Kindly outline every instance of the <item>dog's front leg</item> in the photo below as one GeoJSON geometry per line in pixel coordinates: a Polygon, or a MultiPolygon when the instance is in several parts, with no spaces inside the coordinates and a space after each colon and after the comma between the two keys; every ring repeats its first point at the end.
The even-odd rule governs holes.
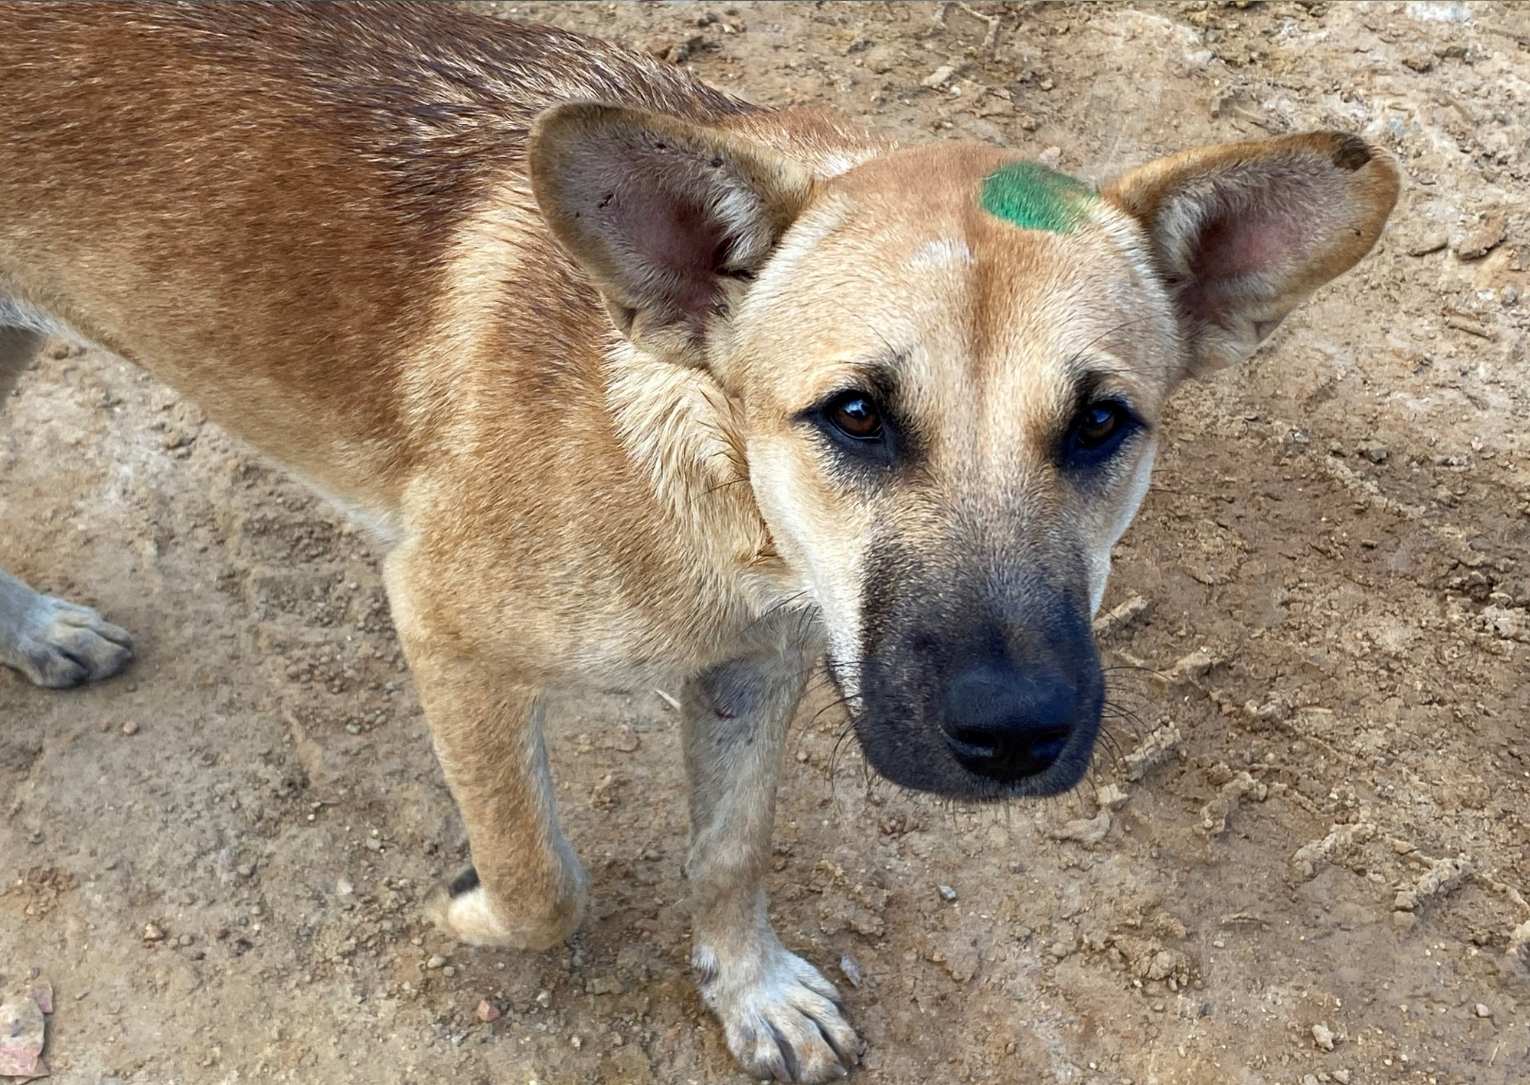
{"type": "Polygon", "coordinates": [[[474,945],[500,945],[533,950],[547,949],[566,939],[581,923],[586,905],[587,877],[559,827],[542,729],[539,691],[505,684],[495,670],[476,659],[445,654],[428,645],[417,645],[408,654],[441,767],[467,828],[473,865],[435,895],[428,908],[432,920],[459,939],[474,945]]]}
{"type": "Polygon", "coordinates": [[[861,1044],[841,1011],[836,990],[814,967],[784,948],[768,921],[763,879],[768,864],[776,794],[788,724],[803,691],[807,661],[790,651],[783,655],[725,663],[686,683],[684,699],[684,747],[690,786],[692,833],[686,872],[693,889],[695,967],[703,999],[722,1022],[729,1048],[747,1070],[757,1076],[795,1082],[819,1082],[845,1076],[858,1057],[861,1044]]]}
{"type": "Polygon", "coordinates": [[[391,555],[384,570],[393,616],[425,712],[437,757],[467,828],[473,864],[433,897],[427,908],[434,922],[467,943],[539,950],[557,945],[577,928],[586,910],[587,878],[559,826],[543,734],[540,690],[517,682],[501,656],[487,656],[452,623],[440,627],[440,613],[428,603],[438,592],[404,551],[391,555]]]}

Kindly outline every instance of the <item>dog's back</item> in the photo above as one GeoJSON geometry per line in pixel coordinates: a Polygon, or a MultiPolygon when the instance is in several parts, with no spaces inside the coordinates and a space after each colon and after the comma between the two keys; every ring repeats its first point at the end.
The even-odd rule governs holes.
{"type": "Polygon", "coordinates": [[[0,4],[1,129],[8,147],[0,171],[0,323],[72,331],[150,369],[197,400],[211,416],[325,484],[346,492],[374,488],[384,501],[413,444],[404,374],[435,328],[451,325],[459,341],[487,322],[451,319],[466,262],[502,278],[544,332],[598,314],[598,304],[541,224],[522,168],[528,127],[538,111],[555,102],[596,98],[699,119],[742,113],[751,107],[650,58],[561,30],[513,24],[449,9],[387,3],[304,6],[243,2],[228,4],[0,4]],[[514,291],[518,267],[535,268],[535,289],[514,291]],[[229,361],[248,357],[254,344],[261,359],[229,372],[229,361]],[[385,446],[388,463],[377,463],[367,450],[385,446]]]}

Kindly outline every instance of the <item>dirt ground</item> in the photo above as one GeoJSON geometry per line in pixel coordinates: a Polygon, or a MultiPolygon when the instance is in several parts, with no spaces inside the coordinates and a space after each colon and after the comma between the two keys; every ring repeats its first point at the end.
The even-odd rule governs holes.
{"type": "MultiPolygon", "coordinates": [[[[1323,126],[1363,131],[1396,151],[1410,180],[1392,228],[1366,263],[1290,320],[1251,366],[1180,394],[1154,490],[1120,551],[1107,608],[1139,598],[1147,609],[1101,633],[1128,705],[1089,785],[1064,800],[974,814],[867,785],[854,753],[828,774],[838,719],[805,711],[790,745],[771,892],[780,933],[839,983],[869,1046],[862,1082],[1306,1085],[1315,1082],[1505,1085],[1530,1082],[1530,543],[1530,207],[1530,5],[1438,3],[1194,3],[1116,6],[686,3],[493,7],[646,45],[762,102],[820,101],[914,139],[968,137],[1015,146],[1091,179],[1180,146],[1323,126]]],[[[544,956],[461,949],[421,922],[419,902],[464,850],[388,620],[373,553],[338,517],[149,377],[109,358],[59,347],[25,378],[0,419],[0,563],[42,587],[94,604],[138,636],[139,660],[126,676],[85,692],[47,693],[0,672],[0,990],[39,970],[57,989],[47,1051],[57,1082],[699,1083],[742,1081],[691,987],[679,873],[685,836],[676,716],[658,696],[564,699],[550,715],[560,802],[598,893],[589,929],[564,951],[544,956]],[[484,999],[503,1015],[487,1025],[474,1012],[484,999]]]]}

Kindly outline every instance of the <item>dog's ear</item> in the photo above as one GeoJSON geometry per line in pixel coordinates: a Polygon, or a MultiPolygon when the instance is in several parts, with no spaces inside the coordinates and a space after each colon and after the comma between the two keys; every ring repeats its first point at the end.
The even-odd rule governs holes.
{"type": "Polygon", "coordinates": [[[557,238],[593,278],[618,329],[631,340],[668,359],[700,365],[708,324],[726,315],[731,296],[756,273],[807,200],[813,179],[803,167],[735,133],[671,117],[607,105],[576,103],[551,108],[538,117],[529,140],[530,173],[537,202],[557,238]]]}
{"type": "Polygon", "coordinates": [[[1395,203],[1399,189],[1398,171],[1389,154],[1352,135],[1321,132],[1197,149],[1143,166],[1106,185],[1101,194],[1144,224],[1159,270],[1175,293],[1192,376],[1245,360],[1287,315],[1318,287],[1348,270],[1372,247],[1395,203]]]}

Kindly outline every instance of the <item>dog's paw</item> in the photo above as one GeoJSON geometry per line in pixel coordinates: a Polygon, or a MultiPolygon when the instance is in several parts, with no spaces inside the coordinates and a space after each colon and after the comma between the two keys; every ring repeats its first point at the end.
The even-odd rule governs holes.
{"type": "Polygon", "coordinates": [[[437,889],[426,904],[427,917],[443,931],[470,945],[506,947],[536,951],[549,949],[567,940],[581,925],[587,910],[588,892],[581,870],[570,891],[546,906],[513,911],[497,902],[480,880],[475,869],[469,866],[448,884],[437,889]]]}
{"type": "Polygon", "coordinates": [[[92,608],[75,605],[54,597],[36,595],[11,628],[0,628],[0,660],[10,664],[36,685],[48,688],[67,688],[107,678],[123,670],[133,657],[131,638],[126,631],[107,621],[92,608]]]}
{"type": "Polygon", "coordinates": [[[745,1070],[756,1078],[797,1083],[821,1083],[846,1077],[858,1061],[863,1045],[843,1014],[836,988],[811,965],[788,951],[772,938],[763,950],[729,962],[707,947],[698,946],[692,957],[704,1001],[721,1022],[729,1049],[745,1070]]]}

